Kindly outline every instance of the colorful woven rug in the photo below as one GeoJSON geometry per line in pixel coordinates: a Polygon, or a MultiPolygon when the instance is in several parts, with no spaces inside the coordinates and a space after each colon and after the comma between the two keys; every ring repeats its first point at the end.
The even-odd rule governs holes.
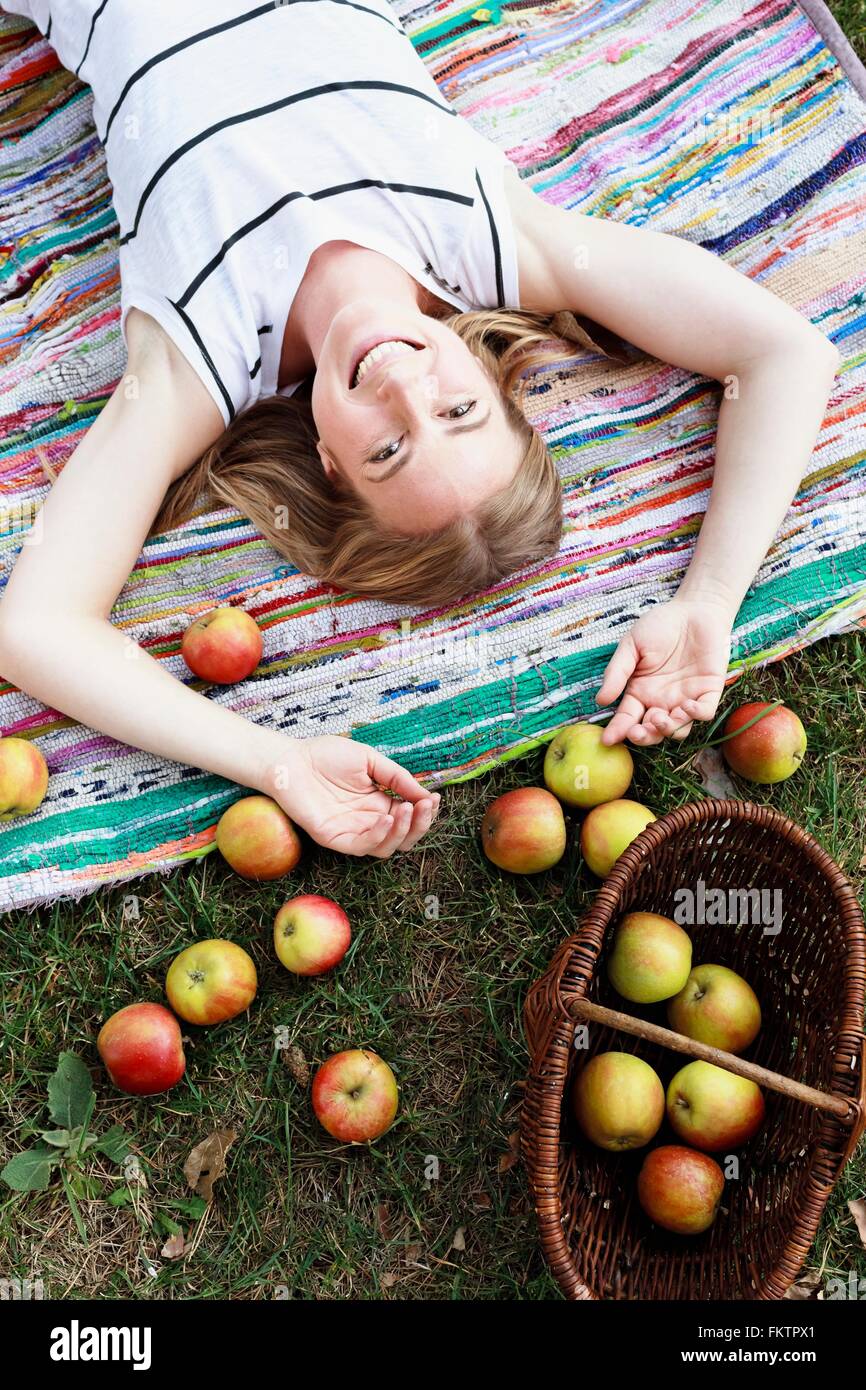
{"type": "MultiPolygon", "coordinates": [[[[703,244],[793,303],[839,345],[844,359],[818,447],[776,544],[739,614],[732,670],[768,660],[861,622],[866,606],[864,499],[866,442],[866,74],[822,5],[781,0],[577,0],[557,6],[397,2],[395,8],[442,90],[463,115],[504,148],[535,191],[558,205],[678,233],[703,244]]],[[[710,484],[718,387],[681,370],[645,360],[622,367],[598,360],[577,392],[568,368],[538,374],[528,406],[560,466],[569,527],[559,556],[449,610],[424,612],[356,599],[293,572],[238,513],[213,511],[148,544],[114,609],[113,621],[180,679],[189,678],[178,652],[190,617],[217,603],[242,604],[264,629],[265,656],[255,678],[211,695],[248,717],[299,736],[339,731],[378,745],[429,783],[469,777],[549,736],[562,723],[592,712],[599,676],[617,638],[645,606],[671,594],[688,559],[710,484]]],[[[3,505],[0,569],[4,581],[48,487],[41,461],[61,467],[100,409],[125,364],[119,324],[115,218],[88,90],[59,68],[52,48],[21,20],[0,19],[0,483],[3,505]]],[[[220,778],[119,745],[0,681],[0,730],[37,740],[52,773],[47,798],[37,813],[0,829],[0,907],[31,905],[179,864],[211,850],[217,817],[244,790],[220,778]]]]}

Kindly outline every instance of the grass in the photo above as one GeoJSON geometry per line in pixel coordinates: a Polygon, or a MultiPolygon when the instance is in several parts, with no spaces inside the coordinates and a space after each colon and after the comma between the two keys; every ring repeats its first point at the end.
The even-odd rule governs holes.
{"type": "MultiPolygon", "coordinates": [[[[0,1277],[42,1278],[46,1297],[235,1298],[547,1299],[560,1297],[539,1253],[532,1208],[513,1144],[527,1059],[520,1023],[524,995],[595,892],[572,843],[561,865],[538,879],[513,879],[490,869],[480,851],[476,830],[484,807],[499,792],[539,779],[542,754],[537,752],[480,780],[447,789],[441,820],[414,851],[386,862],[342,860],[310,846],[290,891],[317,891],[340,900],[354,924],[353,948],[340,970],[318,981],[294,981],[273,961],[269,927],[285,888],[242,883],[214,856],[165,878],[156,875],[84,900],[5,916],[0,923],[3,1017],[2,1162],[27,1141],[27,1129],[42,1125],[46,1082],[62,1049],[76,1050],[92,1068],[97,1089],[96,1128],[120,1121],[131,1136],[145,1176],[134,1210],[105,1200],[124,1180],[98,1158],[90,1167],[102,1190],[78,1202],[88,1239],[82,1241],[61,1187],[23,1197],[0,1187],[0,1277]],[[248,1017],[211,1030],[189,1029],[187,1078],[163,1100],[126,1100],[106,1084],[93,1045],[100,1024],[113,1010],[137,998],[160,998],[167,962],[191,938],[228,935],[251,950],[260,972],[260,993],[248,1017]],[[329,1140],[312,1117],[303,1070],[341,1048],[367,1044],[379,1050],[397,1071],[402,1094],[398,1123],[375,1147],[344,1148],[329,1140]],[[238,1131],[216,1199],[201,1222],[186,1223],[190,1253],[178,1261],[163,1257],[159,1218],[177,1216],[174,1203],[188,1195],[182,1171],[189,1150],[216,1127],[238,1131]],[[124,900],[133,892],[139,916],[124,918],[124,900]]],[[[863,827],[866,822],[866,635],[831,639],[745,680],[725,700],[782,698],[800,712],[809,729],[810,752],[790,783],[748,795],[776,806],[814,834],[864,892],[863,827]]],[[[866,1190],[866,1160],[861,1149],[830,1199],[808,1264],[823,1274],[866,1277],[866,1256],[846,1204],[866,1190]]],[[[638,754],[634,795],[659,811],[700,794],[691,764],[700,736],[638,754]]],[[[866,3],[846,0],[830,6],[861,56],[866,58],[866,3]]]]}
{"type": "MultiPolygon", "coordinates": [[[[514,1163],[513,1139],[527,1058],[520,1025],[523,996],[595,892],[572,842],[562,864],[537,879],[516,879],[492,869],[481,854],[476,830],[483,808],[496,793],[539,779],[542,755],[537,751],[481,780],[447,789],[447,812],[413,852],[387,861],[346,861],[311,846],[291,881],[291,891],[319,891],[342,902],[355,926],[351,952],[340,970],[319,980],[294,981],[273,961],[269,928],[286,886],[244,884],[215,856],[165,878],[156,875],[72,904],[9,915],[1,922],[6,1070],[1,1089],[6,1151],[16,1151],[27,1125],[41,1122],[46,1080],[64,1046],[79,1052],[93,1068],[98,1098],[96,1127],[119,1121],[133,1137],[148,1183],[141,1195],[141,1218],[104,1200],[123,1181],[115,1168],[95,1162],[103,1193],[79,1204],[89,1239],[83,1245],[60,1187],[29,1197],[0,1193],[0,1271],[42,1280],[50,1297],[538,1299],[560,1296],[540,1257],[522,1166],[514,1163]],[[163,1100],[125,1100],[105,1083],[94,1050],[95,1033],[108,1013],[136,998],[161,998],[166,963],[190,938],[227,935],[249,948],[261,973],[260,993],[248,1017],[211,1030],[188,1029],[188,1077],[163,1100]],[[398,1122],[386,1138],[370,1148],[344,1148],[329,1139],[313,1119],[298,1056],[275,1041],[298,1048],[311,1067],[344,1046],[373,1045],[394,1065],[403,1094],[398,1122]],[[216,1200],[201,1225],[188,1222],[195,1253],[176,1262],[160,1257],[164,1237],[148,1222],[187,1194],[181,1169],[189,1150],[213,1129],[230,1125],[238,1132],[216,1200]],[[122,920],[129,888],[138,896],[139,918],[122,920]]],[[[757,794],[808,828],[861,887],[866,795],[862,739],[866,720],[866,635],[827,640],[777,666],[750,674],[725,700],[781,698],[803,713],[811,746],[803,767],[789,783],[757,794]]],[[[866,1273],[866,1260],[845,1202],[865,1189],[863,1159],[851,1164],[828,1207],[811,1262],[826,1274],[866,1273]]],[[[700,793],[691,763],[699,741],[638,752],[634,795],[657,809],[668,809],[700,793]]]]}

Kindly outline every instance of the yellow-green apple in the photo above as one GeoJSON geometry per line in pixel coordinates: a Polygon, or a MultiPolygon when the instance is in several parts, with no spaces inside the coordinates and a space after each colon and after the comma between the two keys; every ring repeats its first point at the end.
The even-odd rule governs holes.
{"type": "Polygon", "coordinates": [[[580,1128],[593,1143],[607,1150],[620,1151],[644,1146],[656,1134],[664,1116],[664,1089],[656,1072],[642,1059],[630,1053],[611,1051],[594,1056],[577,1072],[572,1091],[573,1110],[580,1128]]]}
{"type": "Polygon", "coordinates": [[[180,1026],[172,1013],[161,1004],[144,1002],[129,1005],[116,1012],[105,1022],[97,1038],[97,1049],[112,1081],[117,1088],[131,1095],[150,1095],[168,1090],[180,1080],[186,1070],[180,1026]]]}
{"type": "Polygon", "coordinates": [[[547,788],[570,807],[589,808],[623,796],[631,782],[633,774],[633,758],[623,743],[607,746],[601,743],[603,727],[596,724],[581,722],[559,729],[549,744],[544,761],[544,778],[547,788]]]}
{"type": "Polygon", "coordinates": [[[499,867],[513,873],[530,874],[550,868],[561,859],[566,847],[566,826],[560,802],[549,791],[539,787],[527,787],[506,792],[493,801],[484,814],[481,825],[482,846],[489,860],[499,867]]]}
{"type": "Polygon", "coordinates": [[[41,804],[47,790],[49,775],[46,762],[39,748],[30,740],[9,736],[0,739],[0,821],[29,814],[41,804]]]}
{"type": "Polygon", "coordinates": [[[751,702],[742,705],[729,716],[723,731],[725,737],[721,743],[723,754],[733,770],[745,779],[761,784],[774,784],[789,778],[799,767],[807,748],[807,736],[802,722],[794,712],[783,705],[773,709],[768,703],[751,702]],[[747,729],[742,726],[756,719],[747,729]]]}
{"type": "Polygon", "coordinates": [[[761,1008],[755,992],[743,978],[727,967],[714,964],[700,964],[692,969],[684,987],[667,1005],[667,1016],[671,1028],[693,1039],[735,1054],[744,1051],[754,1040],[761,1026],[761,1008]]]}
{"type": "Polygon", "coordinates": [[[323,896],[312,894],[303,894],[290,899],[279,910],[274,921],[274,943],[278,958],[289,971],[302,976],[319,975],[333,968],[345,955],[351,940],[351,930],[348,916],[337,903],[323,896]]]}
{"type": "Polygon", "coordinates": [[[346,1050],[331,1057],[317,1070],[312,1087],[312,1104],[318,1120],[331,1136],[344,1142],[364,1142],[378,1138],[389,1129],[396,1115],[398,1104],[398,1088],[393,1072],[384,1060],[369,1049],[346,1050]]]}
{"type": "Polygon", "coordinates": [[[705,1154],[680,1145],[663,1145],[649,1152],[644,1159],[638,1178],[637,1189],[640,1204],[653,1222],[667,1230],[679,1234],[700,1234],[711,1226],[716,1218],[724,1187],[724,1175],[719,1165],[705,1154]]]}
{"type": "Polygon", "coordinates": [[[255,621],[246,611],[238,607],[222,606],[211,609],[192,622],[185,631],[181,643],[181,653],[189,669],[199,677],[212,683],[229,684],[243,680],[253,672],[261,658],[263,647],[262,635],[255,621]]]}
{"type": "Polygon", "coordinates": [[[619,857],[645,827],[656,819],[655,815],[645,806],[628,799],[617,799],[598,806],[589,811],[582,824],[580,835],[580,846],[584,859],[593,873],[602,878],[607,877],[619,857]]]}
{"type": "Polygon", "coordinates": [[[679,1138],[701,1150],[711,1152],[736,1148],[752,1137],[763,1122],[765,1111],[764,1099],[759,1087],[752,1081],[700,1059],[688,1064],[675,1074],[668,1086],[666,1101],[668,1120],[679,1138]]]}
{"type": "Polygon", "coordinates": [[[643,1004],[654,1003],[676,994],[683,988],[691,967],[692,945],[690,937],[677,923],[660,914],[639,911],[626,914],[615,931],[607,968],[609,980],[618,993],[630,1001],[643,1004]]]}
{"type": "Polygon", "coordinates": [[[221,816],[216,828],[216,845],[230,866],[242,876],[257,880],[271,880],[281,877],[295,867],[301,855],[301,842],[293,823],[278,804],[267,796],[259,794],[241,798],[233,803],[221,816]]]}
{"type": "Polygon", "coordinates": [[[169,967],[166,978],[166,992],[170,1005],[180,1017],[193,1024],[210,1025],[231,1019],[247,1009],[255,997],[257,988],[257,974],[255,964],[247,952],[237,944],[223,939],[210,939],[194,943],[179,953],[169,967]]]}

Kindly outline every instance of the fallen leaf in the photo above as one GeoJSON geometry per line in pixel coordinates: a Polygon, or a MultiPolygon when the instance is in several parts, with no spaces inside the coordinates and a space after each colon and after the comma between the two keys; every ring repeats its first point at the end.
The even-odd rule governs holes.
{"type": "Polygon", "coordinates": [[[413,1263],[417,1261],[421,1253],[422,1247],[420,1244],[409,1244],[405,1250],[405,1259],[407,1263],[413,1263]]]}
{"type": "Polygon", "coordinates": [[[284,1064],[298,1084],[305,1087],[309,1085],[310,1077],[310,1068],[301,1048],[296,1045],[292,1045],[282,1050],[282,1056],[284,1064]]]}
{"type": "Polygon", "coordinates": [[[700,777],[702,785],[710,797],[718,799],[739,799],[735,786],[726,772],[723,757],[718,748],[706,747],[698,752],[694,760],[695,767],[700,777]]]}
{"type": "Polygon", "coordinates": [[[486,1192],[481,1192],[476,1195],[474,1199],[475,1204],[479,1209],[488,1210],[492,1208],[492,1200],[486,1192]]]}
{"type": "Polygon", "coordinates": [[[848,1201],[849,1210],[854,1219],[862,1243],[866,1248],[866,1199],[861,1198],[848,1201]]]}
{"type": "Polygon", "coordinates": [[[385,1273],[380,1278],[380,1286],[383,1290],[387,1290],[393,1287],[398,1282],[396,1274],[391,1273],[385,1273]]]}
{"type": "Polygon", "coordinates": [[[455,1231],[451,1244],[450,1249],[458,1251],[465,1251],[466,1246],[465,1237],[465,1228],[461,1227],[455,1231]]]}
{"type": "Polygon", "coordinates": [[[172,1260],[181,1258],[185,1251],[185,1240],[183,1231],[169,1236],[161,1252],[161,1256],[166,1259],[172,1260]]]}
{"type": "Polygon", "coordinates": [[[209,1202],[213,1200],[213,1185],[225,1172],[225,1157],[228,1150],[237,1137],[235,1129],[216,1130],[192,1149],[184,1165],[184,1174],[190,1187],[200,1196],[209,1202]]]}
{"type": "Polygon", "coordinates": [[[520,1130],[515,1130],[508,1137],[509,1152],[500,1157],[498,1168],[500,1173],[508,1172],[519,1161],[520,1155],[520,1130]]]}
{"type": "Polygon", "coordinates": [[[389,1211],[388,1206],[384,1203],[380,1203],[377,1209],[377,1220],[380,1237],[384,1240],[390,1239],[389,1211]]]}
{"type": "Polygon", "coordinates": [[[820,1274],[816,1271],[807,1271],[803,1276],[789,1287],[784,1296],[788,1300],[814,1300],[819,1298],[821,1291],[821,1281],[820,1274]]]}

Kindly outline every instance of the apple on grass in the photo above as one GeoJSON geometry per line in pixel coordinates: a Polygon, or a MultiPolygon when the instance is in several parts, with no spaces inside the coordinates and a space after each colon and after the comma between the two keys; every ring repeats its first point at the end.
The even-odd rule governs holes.
{"type": "Polygon", "coordinates": [[[235,801],[220,817],[216,831],[216,846],[232,868],[242,876],[257,880],[271,880],[281,877],[295,867],[301,856],[301,840],[291,820],[274,799],[263,795],[251,795],[235,801]]]}
{"type": "Polygon", "coordinates": [[[398,1088],[393,1072],[384,1060],[369,1049],[352,1049],[333,1055],[317,1071],[312,1084],[312,1104],[318,1120],[331,1136],[343,1142],[365,1142],[378,1138],[390,1128],[398,1109],[398,1088]]]}
{"type": "Polygon", "coordinates": [[[549,744],[544,761],[544,781],[549,790],[570,807],[588,808],[622,797],[631,782],[633,774],[633,758],[623,743],[610,746],[602,745],[603,726],[582,722],[559,729],[549,744]]]}
{"type": "Polygon", "coordinates": [[[590,870],[601,878],[607,877],[619,857],[645,827],[656,819],[655,814],[641,804],[628,799],[617,799],[595,807],[585,816],[580,833],[580,845],[583,856],[590,870]]]}
{"type": "Polygon", "coordinates": [[[9,736],[0,739],[0,820],[8,820],[14,817],[26,815],[37,809],[43,800],[48,786],[49,774],[45,759],[37,745],[30,740],[9,736]]]}
{"type": "Polygon", "coordinates": [[[341,907],[331,899],[315,894],[297,895],[285,903],[276,914],[274,925],[274,943],[277,956],[286,969],[300,976],[313,976],[322,974],[333,968],[345,955],[351,941],[351,929],[348,917],[341,907]]]}
{"type": "Polygon", "coordinates": [[[726,761],[737,774],[758,784],[774,784],[785,780],[797,770],[806,752],[807,738],[803,724],[797,715],[783,704],[774,709],[771,704],[764,702],[750,702],[742,705],[730,715],[723,729],[724,737],[720,745],[726,761]]]}
{"type": "Polygon", "coordinates": [[[188,667],[194,674],[207,681],[220,684],[231,684],[245,679],[253,672],[260,661],[263,649],[262,635],[254,619],[242,608],[221,605],[209,610],[191,623],[185,631],[181,643],[181,653],[188,667]]]}
{"type": "Polygon", "coordinates": [[[760,1004],[751,986],[740,976],[724,965],[702,964],[693,968],[683,988],[667,1005],[667,1016],[670,1027],[686,1036],[711,1046],[736,1054],[748,1048],[758,1034],[761,1024],[760,1004]]]}
{"type": "Polygon", "coordinates": [[[705,1154],[680,1145],[663,1145],[649,1152],[644,1160],[637,1181],[638,1198],[643,1209],[653,1222],[667,1230],[679,1234],[700,1234],[712,1225],[716,1217],[724,1188],[724,1175],[719,1165],[705,1154]]]}
{"type": "Polygon", "coordinates": [[[666,1101],[669,1122],[679,1138],[698,1149],[709,1152],[729,1151],[742,1145],[756,1133],[764,1119],[765,1107],[762,1093],[754,1082],[708,1062],[697,1060],[688,1064],[675,1074],[668,1086],[666,1101]]]}
{"type": "Polygon", "coordinates": [[[573,1111],[581,1130],[593,1143],[606,1150],[621,1151],[643,1146],[656,1134],[664,1116],[664,1089],[656,1072],[642,1059],[631,1053],[612,1051],[593,1056],[577,1073],[572,1090],[573,1111]]]}
{"type": "Polygon", "coordinates": [[[166,994],[173,1010],[186,1021],[193,1024],[210,1025],[231,1019],[247,1009],[255,997],[257,988],[257,973],[253,960],[243,948],[228,940],[209,939],[194,943],[179,953],[170,966],[166,978],[166,994]]]}
{"type": "Polygon", "coordinates": [[[173,1087],[184,1075],[185,1063],[180,1026],[172,1013],[161,1004],[144,1002],[126,1006],[112,1015],[103,1026],[97,1038],[97,1049],[112,1081],[118,1089],[132,1095],[148,1095],[160,1093],[173,1087]]]}
{"type": "Polygon", "coordinates": [[[481,825],[481,838],[485,854],[492,863],[507,871],[523,874],[537,873],[553,866],[561,859],[566,847],[566,826],[560,802],[549,791],[539,787],[526,787],[507,792],[497,798],[485,811],[481,825]]]}
{"type": "Polygon", "coordinates": [[[676,922],[660,914],[639,911],[626,914],[616,929],[607,967],[608,978],[615,989],[623,998],[636,1003],[654,1003],[678,994],[683,989],[691,968],[692,946],[690,937],[676,922]]]}

